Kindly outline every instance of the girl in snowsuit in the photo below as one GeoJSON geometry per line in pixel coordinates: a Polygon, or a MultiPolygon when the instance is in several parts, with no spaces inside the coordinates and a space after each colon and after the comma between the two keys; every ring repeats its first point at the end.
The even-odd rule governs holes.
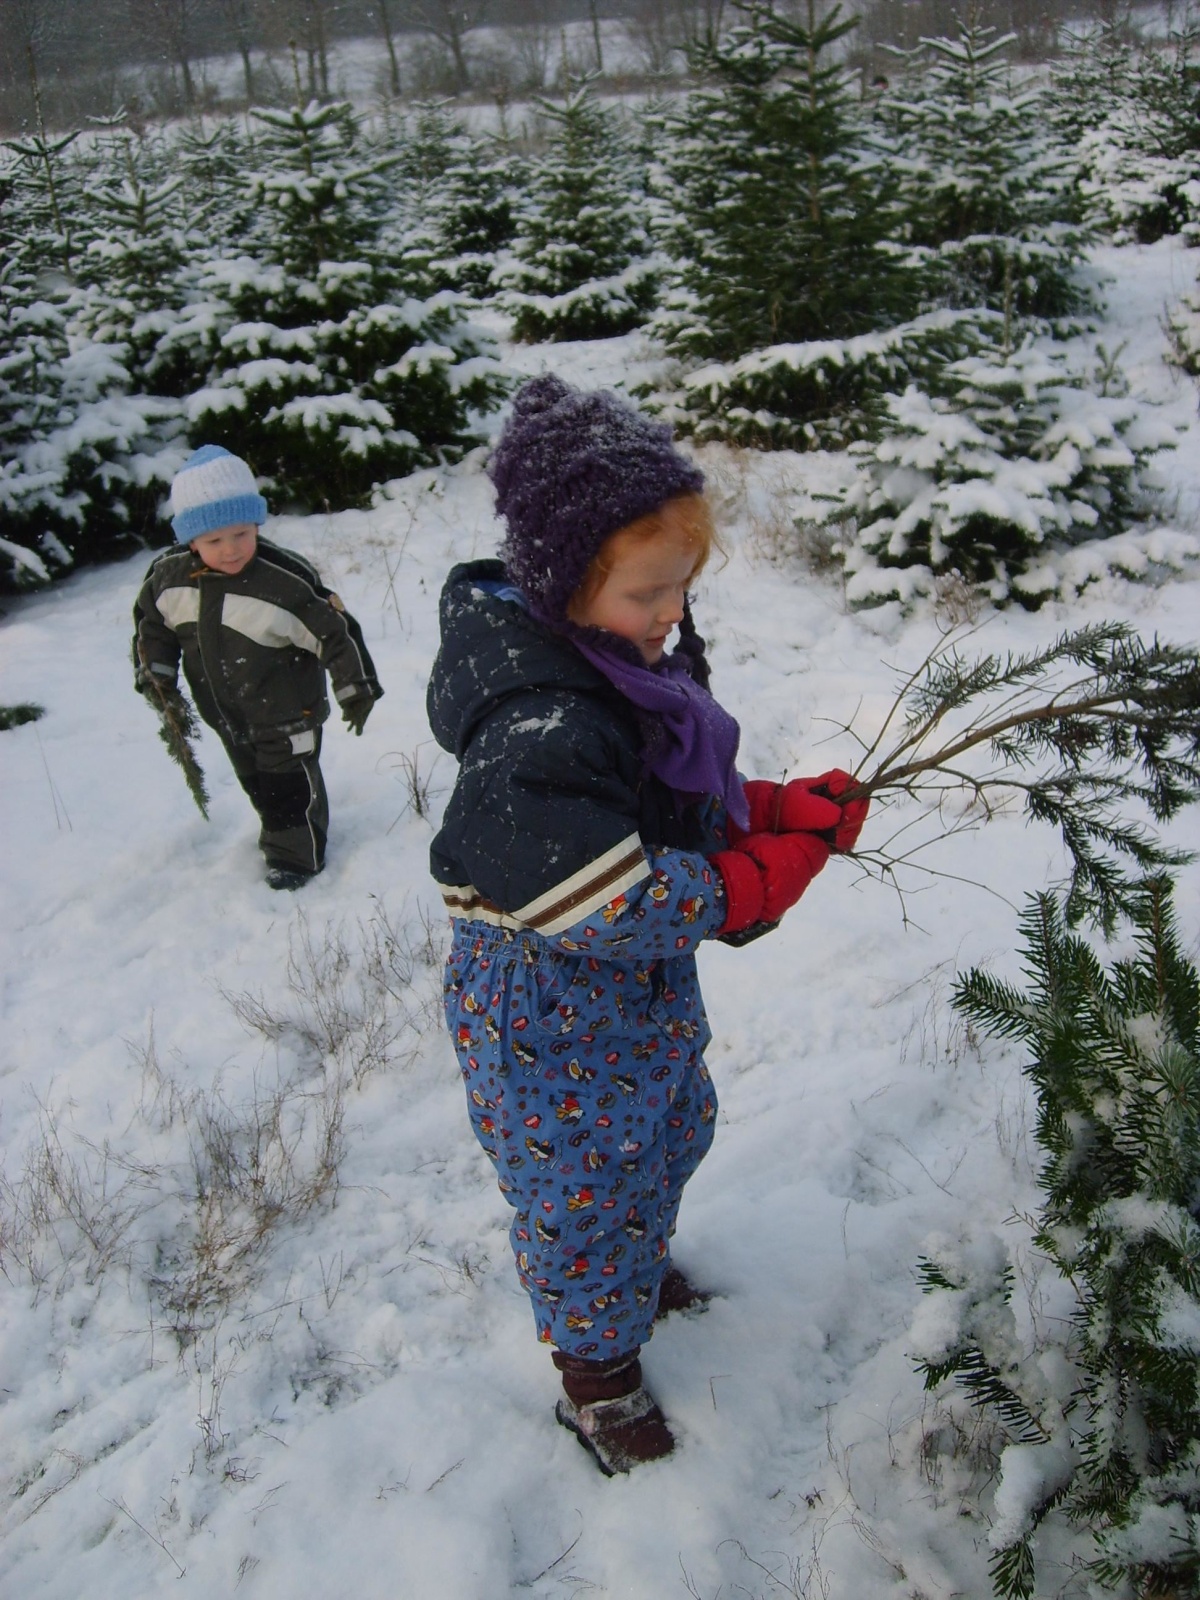
{"type": "Polygon", "coordinates": [[[738,725],[708,693],[703,647],[692,626],[685,596],[714,540],[699,470],[671,446],[670,433],[607,392],[583,393],[548,375],[523,386],[489,468],[508,531],[502,559],[471,562],[451,571],[441,601],[442,642],[428,693],[434,735],[462,764],[430,861],[454,922],[445,1007],[466,1087],[471,1123],[515,1212],[510,1232],[519,1275],[564,1384],[556,1413],[610,1473],[668,1454],[674,1442],[661,1411],[642,1385],[638,1354],[657,1316],[706,1300],[669,1260],[682,1189],[711,1144],[717,1102],[702,1055],[709,1037],[693,953],[703,938],[747,936],[776,922],[836,850],[853,847],[866,802],[837,803],[848,776],[743,785],[735,769],[738,725]],[[681,641],[669,656],[664,645],[677,624],[681,641]]]}

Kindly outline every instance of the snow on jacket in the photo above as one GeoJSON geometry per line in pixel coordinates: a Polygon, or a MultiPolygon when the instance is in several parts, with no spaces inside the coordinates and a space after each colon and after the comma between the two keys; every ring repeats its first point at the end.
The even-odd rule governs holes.
{"type": "Polygon", "coordinates": [[[458,782],[431,850],[431,868],[454,920],[444,1002],[475,1134],[497,1169],[499,1185],[515,1212],[510,1233],[520,1281],[530,1297],[540,1338],[582,1357],[623,1354],[648,1338],[683,1187],[711,1143],[717,1102],[702,1057],[709,1036],[693,951],[723,923],[722,888],[706,856],[720,846],[715,806],[682,806],[659,780],[643,773],[641,731],[635,709],[568,641],[537,623],[506,591],[500,562],[476,562],[452,570],[441,601],[442,642],[429,688],[429,719],[440,744],[460,759],[458,782]]]}
{"type": "Polygon", "coordinates": [[[458,780],[431,852],[431,867],[451,914],[558,938],[606,908],[607,949],[651,960],[694,945],[722,923],[720,880],[704,885],[697,905],[695,883],[670,859],[678,849],[706,854],[722,847],[713,808],[683,805],[661,781],[643,770],[641,729],[635,707],[565,639],[540,623],[504,595],[504,570],[500,561],[478,561],[451,570],[441,601],[442,641],[429,686],[428,711],[435,738],[461,761],[458,780]],[[686,899],[686,920],[665,908],[686,899]]]}
{"type": "Polygon", "coordinates": [[[383,694],[359,626],[305,558],[260,537],[255,556],[240,573],[231,576],[208,569],[189,548],[174,548],[157,557],[149,569],[134,607],[135,633],[133,645],[135,680],[140,688],[150,672],[173,685],[180,662],[203,720],[240,741],[297,733],[323,723],[330,714],[324,675],[328,671],[339,704],[365,693],[377,698],[383,694]]]}

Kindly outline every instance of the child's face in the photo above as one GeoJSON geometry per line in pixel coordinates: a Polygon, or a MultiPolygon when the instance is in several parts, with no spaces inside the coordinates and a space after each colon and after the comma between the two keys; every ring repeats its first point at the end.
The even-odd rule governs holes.
{"type": "Polygon", "coordinates": [[[686,590],[695,574],[698,552],[696,542],[687,529],[668,516],[660,533],[650,539],[628,536],[619,531],[610,538],[605,553],[609,568],[599,589],[583,602],[573,601],[568,614],[579,625],[601,627],[635,644],[649,666],[661,660],[669,634],[682,617],[686,590]]]}
{"type": "Polygon", "coordinates": [[[257,528],[254,523],[230,525],[201,536],[191,541],[190,547],[206,566],[215,571],[231,576],[240,573],[255,556],[257,545],[257,528]]]}

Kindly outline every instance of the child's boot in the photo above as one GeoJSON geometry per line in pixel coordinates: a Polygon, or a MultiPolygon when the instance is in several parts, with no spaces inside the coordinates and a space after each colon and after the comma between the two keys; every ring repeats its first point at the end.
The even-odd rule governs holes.
{"type": "Polygon", "coordinates": [[[713,1297],[712,1292],[697,1288],[673,1262],[667,1266],[662,1281],[655,1316],[655,1322],[674,1312],[702,1311],[713,1297]]]}
{"type": "Polygon", "coordinates": [[[562,1377],[564,1396],[556,1406],[557,1420],[574,1433],[607,1476],[629,1471],[634,1466],[664,1457],[672,1453],[675,1442],[660,1408],[643,1385],[638,1349],[607,1360],[586,1360],[555,1350],[551,1356],[562,1377]]]}

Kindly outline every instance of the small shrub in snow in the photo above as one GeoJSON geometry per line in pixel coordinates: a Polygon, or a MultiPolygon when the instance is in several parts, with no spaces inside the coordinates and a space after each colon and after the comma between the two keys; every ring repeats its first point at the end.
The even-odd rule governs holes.
{"type": "Polygon", "coordinates": [[[44,713],[44,708],[36,703],[23,702],[9,706],[0,706],[0,731],[6,731],[33,721],[39,720],[44,713]]]}
{"type": "Polygon", "coordinates": [[[1181,954],[1167,879],[1146,880],[1133,919],[1137,952],[1106,971],[1090,945],[1069,932],[1054,897],[1038,895],[1022,918],[1028,988],[1021,990],[977,970],[960,980],[955,1004],[975,1024],[993,1036],[1022,1041],[1031,1056],[1026,1072],[1037,1102],[1037,1139],[1046,1157],[1038,1180],[1046,1198],[1033,1223],[1032,1242],[1074,1294],[1071,1319],[1049,1323],[1033,1341],[1017,1325],[1008,1247],[997,1237],[972,1246],[937,1243],[921,1266],[926,1298],[913,1325],[913,1350],[930,1389],[954,1377],[973,1405],[996,1419],[1004,1439],[991,1511],[991,1572],[997,1595],[1026,1598],[1037,1591],[1037,1530],[1049,1519],[1075,1530],[1069,1554],[1102,1586],[1132,1595],[1195,1595],[1200,1577],[1200,1398],[1196,1378],[1200,1335],[1200,974],[1181,954]]]}
{"type": "MultiPolygon", "coordinates": [[[[998,603],[1013,599],[1034,607],[1065,584],[1060,557],[1073,548],[1122,533],[1149,505],[1148,457],[1175,442],[1175,432],[1146,404],[1127,395],[1091,393],[1057,355],[1029,344],[1009,354],[996,350],[947,366],[942,395],[912,387],[887,399],[892,426],[878,443],[864,449],[867,471],[844,506],[858,521],[845,552],[850,603],[866,605],[933,592],[938,576],[955,570],[998,603]]],[[[1123,552],[1114,548],[1113,566],[1120,566],[1123,552]]]]}

